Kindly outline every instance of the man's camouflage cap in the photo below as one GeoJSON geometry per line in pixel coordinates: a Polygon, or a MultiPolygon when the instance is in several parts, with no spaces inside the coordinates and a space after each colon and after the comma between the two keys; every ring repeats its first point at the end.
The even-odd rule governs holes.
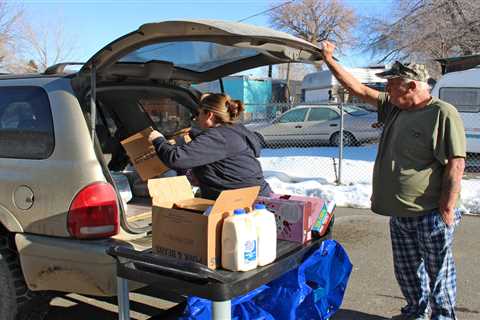
{"type": "Polygon", "coordinates": [[[387,79],[398,78],[404,78],[423,82],[427,82],[429,75],[426,66],[422,64],[409,63],[403,64],[397,61],[391,66],[391,68],[380,73],[375,74],[379,77],[387,79]]]}

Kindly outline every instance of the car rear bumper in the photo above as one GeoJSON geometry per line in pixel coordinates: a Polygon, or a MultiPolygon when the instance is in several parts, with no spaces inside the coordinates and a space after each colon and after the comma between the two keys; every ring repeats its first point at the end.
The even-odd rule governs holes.
{"type": "MultiPolygon", "coordinates": [[[[99,240],[75,240],[25,234],[16,234],[15,239],[20,258],[23,273],[28,287],[33,291],[48,290],[67,292],[99,296],[112,296],[116,294],[116,261],[105,252],[111,245],[124,245],[130,247],[134,247],[127,242],[113,239],[99,240]]],[[[133,290],[142,286],[138,283],[131,283],[129,287],[133,290]]]]}

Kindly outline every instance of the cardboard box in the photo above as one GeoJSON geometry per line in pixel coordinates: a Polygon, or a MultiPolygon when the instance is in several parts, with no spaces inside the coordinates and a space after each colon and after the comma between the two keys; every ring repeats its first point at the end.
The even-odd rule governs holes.
{"type": "Polygon", "coordinates": [[[149,127],[121,141],[122,145],[126,151],[131,161],[142,180],[145,181],[153,177],[159,176],[169,169],[158,157],[152,144],[148,140],[148,135],[154,130],[150,127],[149,127]]]}
{"type": "Polygon", "coordinates": [[[324,236],[327,230],[333,216],[336,205],[335,201],[331,200],[333,201],[325,202],[320,213],[313,227],[312,228],[312,236],[316,237],[320,237],[324,236]]]}
{"type": "Polygon", "coordinates": [[[191,138],[189,134],[191,128],[184,128],[174,133],[174,135],[167,141],[172,144],[177,144],[182,145],[191,142],[192,139],[191,138]]]}
{"type": "Polygon", "coordinates": [[[304,243],[311,239],[311,230],[317,218],[321,208],[318,201],[322,199],[315,198],[294,196],[295,200],[291,197],[289,199],[285,199],[280,195],[272,195],[272,197],[258,197],[255,203],[260,203],[265,204],[268,210],[274,213],[277,224],[277,237],[278,239],[304,243]]]}
{"type": "Polygon", "coordinates": [[[208,216],[191,210],[192,204],[199,203],[205,205],[210,200],[194,198],[191,185],[185,176],[178,176],[169,178],[151,179],[148,182],[149,191],[152,198],[153,207],[152,212],[152,245],[153,251],[159,254],[175,258],[201,263],[213,270],[221,265],[221,234],[223,223],[223,219],[237,208],[251,208],[259,192],[259,187],[254,187],[223,191],[214,203],[208,216]],[[179,209],[183,206],[188,209],[179,209]]]}
{"type": "Polygon", "coordinates": [[[214,205],[215,201],[214,200],[199,198],[193,198],[191,199],[183,200],[180,202],[175,202],[173,208],[175,209],[179,209],[188,210],[199,213],[204,213],[209,207],[214,205]]]}
{"type": "Polygon", "coordinates": [[[287,195],[271,194],[270,197],[272,198],[290,200],[302,201],[306,201],[311,203],[311,213],[307,215],[307,225],[306,227],[309,232],[312,229],[318,218],[322,210],[326,203],[321,198],[315,197],[311,197],[295,195],[287,195]]]}

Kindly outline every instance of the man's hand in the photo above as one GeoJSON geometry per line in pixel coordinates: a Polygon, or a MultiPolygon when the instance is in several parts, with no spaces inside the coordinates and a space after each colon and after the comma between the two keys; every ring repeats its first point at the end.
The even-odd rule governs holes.
{"type": "Polygon", "coordinates": [[[442,183],[442,192],[440,198],[439,205],[439,209],[442,219],[446,225],[451,226],[454,224],[455,213],[455,208],[459,195],[461,187],[461,182],[464,170],[465,164],[465,159],[462,157],[453,157],[448,159],[448,162],[445,168],[442,183]]]}
{"type": "Polygon", "coordinates": [[[376,108],[378,103],[379,92],[377,90],[370,88],[363,84],[351,74],[346,70],[338,63],[334,60],[333,54],[336,46],[332,43],[328,41],[321,41],[321,53],[323,57],[323,60],[337,80],[341,83],[343,87],[349,91],[352,94],[358,97],[362,100],[370,104],[376,108]]]}
{"type": "Polygon", "coordinates": [[[149,135],[148,137],[148,141],[151,143],[153,143],[154,140],[161,137],[162,138],[164,138],[163,134],[162,134],[159,132],[155,130],[153,130],[149,135]]]}
{"type": "Polygon", "coordinates": [[[321,42],[322,54],[324,58],[324,60],[328,60],[333,59],[333,54],[336,46],[332,43],[326,40],[321,42]]]}

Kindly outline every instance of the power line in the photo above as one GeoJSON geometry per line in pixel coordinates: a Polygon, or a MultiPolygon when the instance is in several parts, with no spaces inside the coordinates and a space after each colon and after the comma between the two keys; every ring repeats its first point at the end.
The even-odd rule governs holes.
{"type": "Polygon", "coordinates": [[[272,11],[280,7],[284,6],[293,2],[295,1],[293,0],[291,1],[289,1],[282,4],[268,9],[253,15],[247,17],[239,20],[236,22],[242,22],[249,19],[257,16],[262,15],[270,11],[272,11]]]}

